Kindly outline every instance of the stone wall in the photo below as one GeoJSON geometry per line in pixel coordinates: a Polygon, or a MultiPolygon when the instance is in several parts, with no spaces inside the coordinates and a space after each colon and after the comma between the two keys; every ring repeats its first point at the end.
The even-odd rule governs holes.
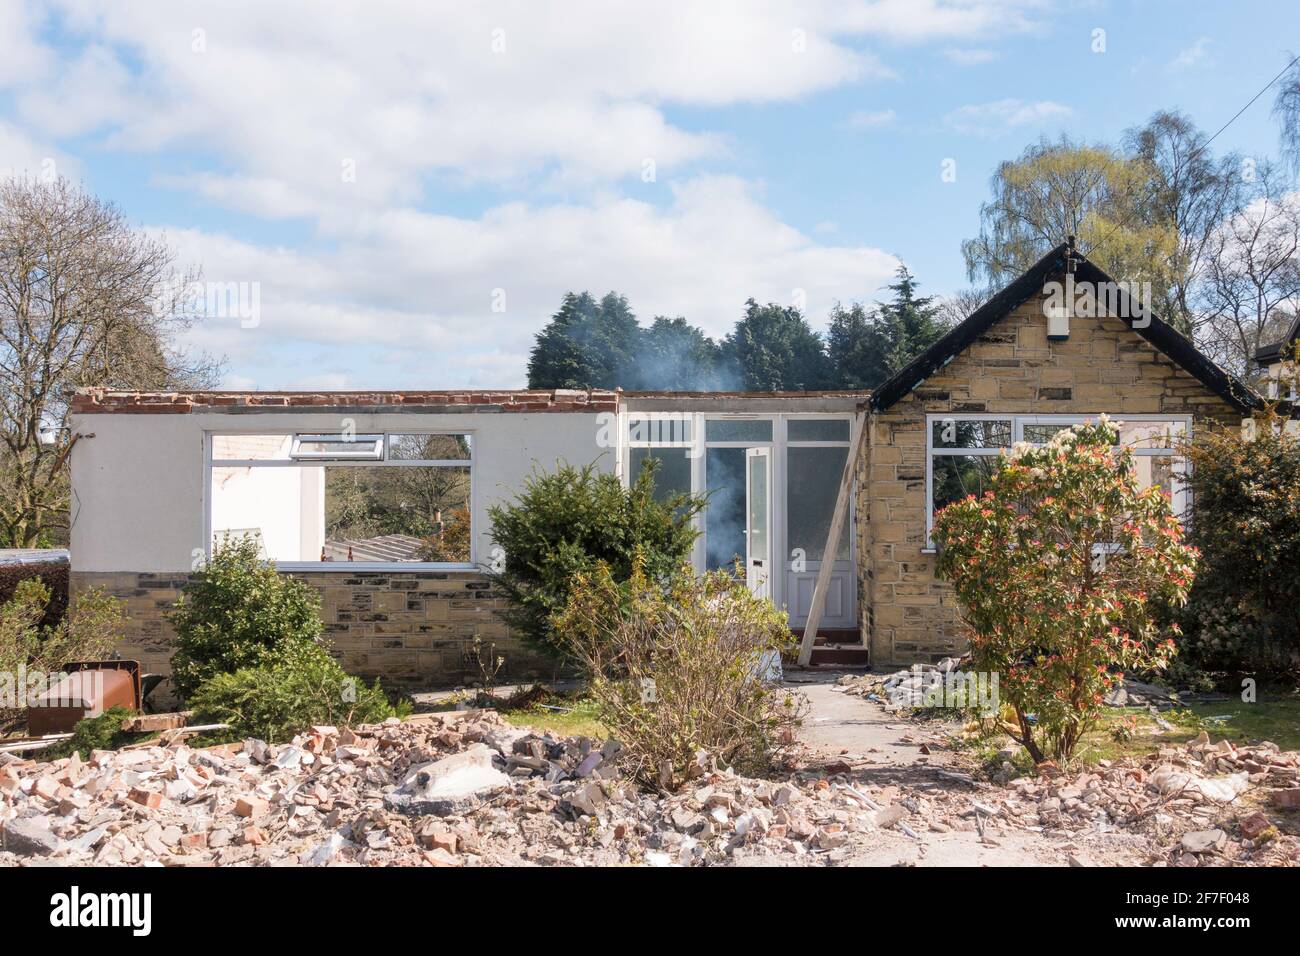
{"type": "MultiPolygon", "coordinates": [[[[293,575],[313,585],[320,593],[325,635],[333,644],[333,652],[347,672],[369,679],[380,676],[386,686],[411,691],[449,688],[476,682],[480,673],[471,644],[476,634],[506,660],[498,682],[554,677],[555,665],[549,659],[527,648],[498,617],[505,601],[493,584],[479,573],[467,571],[414,571],[410,572],[300,572],[293,575]]],[[[97,585],[125,602],[129,635],[118,651],[124,658],[140,660],[146,673],[168,673],[173,633],[164,615],[178,598],[189,577],[185,574],[72,572],[72,594],[97,585]]]]}
{"type": "Polygon", "coordinates": [[[859,478],[857,503],[863,632],[875,666],[932,662],[965,649],[964,630],[952,590],[934,577],[934,555],[926,551],[926,415],[948,413],[1065,414],[1191,414],[1199,421],[1240,422],[1241,414],[1176,365],[1118,318],[1073,318],[1067,340],[1048,341],[1043,301],[1035,296],[1018,307],[940,371],[886,411],[872,416],[863,454],[864,479],[859,478]]]}

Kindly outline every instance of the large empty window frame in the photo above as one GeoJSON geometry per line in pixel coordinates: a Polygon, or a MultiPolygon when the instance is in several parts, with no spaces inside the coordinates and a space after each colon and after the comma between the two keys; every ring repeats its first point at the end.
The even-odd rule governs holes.
{"type": "MultiPolygon", "coordinates": [[[[1102,413],[1087,415],[993,415],[960,413],[927,415],[926,548],[932,550],[933,517],[938,510],[969,495],[981,496],[998,465],[998,456],[1017,442],[1046,443],[1059,431],[1087,421],[1096,421],[1102,413]]],[[[1191,416],[1127,415],[1106,413],[1120,431],[1120,446],[1133,451],[1138,479],[1143,486],[1159,485],[1171,499],[1174,513],[1185,518],[1189,498],[1183,478],[1185,462],[1177,453],[1177,445],[1191,434],[1191,416]]]]}
{"type": "Polygon", "coordinates": [[[473,437],[465,433],[370,433],[361,435],[306,432],[302,433],[227,433],[209,435],[206,510],[209,548],[228,539],[249,538],[257,542],[261,556],[288,569],[468,568],[475,561],[472,516],[473,437]]]}

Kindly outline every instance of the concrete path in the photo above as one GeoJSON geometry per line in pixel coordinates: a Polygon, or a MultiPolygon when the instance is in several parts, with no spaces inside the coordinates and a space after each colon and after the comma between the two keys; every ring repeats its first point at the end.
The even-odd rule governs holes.
{"type": "Polygon", "coordinates": [[[802,742],[813,752],[830,757],[840,755],[860,755],[869,762],[898,768],[929,764],[940,765],[947,757],[931,746],[931,755],[922,754],[921,746],[941,742],[952,728],[937,722],[932,731],[887,712],[882,707],[839,690],[835,685],[844,672],[790,672],[785,683],[809,698],[810,711],[799,736],[802,742]]]}
{"type": "Polygon", "coordinates": [[[843,692],[835,686],[843,672],[790,671],[785,684],[807,696],[811,708],[799,735],[810,763],[843,761],[851,767],[847,774],[854,784],[882,804],[920,801],[927,809],[906,819],[917,839],[893,828],[878,831],[842,865],[859,866],[1068,866],[1073,859],[1083,864],[1132,863],[1126,838],[1109,837],[1113,845],[1103,852],[1096,846],[1049,838],[1032,831],[1005,829],[985,839],[964,813],[977,799],[986,799],[977,788],[961,781],[962,761],[950,748],[949,737],[959,728],[956,723],[916,721],[887,712],[882,705],[843,692]]]}

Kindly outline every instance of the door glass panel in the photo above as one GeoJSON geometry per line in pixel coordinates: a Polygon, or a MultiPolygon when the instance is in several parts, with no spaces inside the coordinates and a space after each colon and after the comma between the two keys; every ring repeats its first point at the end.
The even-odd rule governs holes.
{"type": "MultiPolygon", "coordinates": [[[[802,549],[807,560],[814,561],[822,560],[842,476],[849,449],[845,447],[812,448],[790,447],[787,451],[787,545],[790,550],[802,549]]],[[[837,560],[849,560],[848,517],[846,513],[837,550],[837,560]]]]}
{"type": "Polygon", "coordinates": [[[749,514],[749,553],[752,558],[763,560],[766,567],[768,547],[768,492],[767,481],[768,471],[767,464],[769,459],[767,455],[755,455],[748,460],[750,473],[748,510],[749,514]]]}
{"type": "Polygon", "coordinates": [[[747,420],[721,419],[719,420],[707,420],[705,424],[705,433],[706,441],[729,441],[768,442],[772,441],[772,420],[747,420]]]}
{"type": "Polygon", "coordinates": [[[732,569],[738,558],[743,561],[746,553],[745,542],[745,448],[712,448],[707,450],[705,460],[706,475],[705,484],[708,494],[705,513],[706,549],[706,565],[709,570],[721,568],[732,569]]]}

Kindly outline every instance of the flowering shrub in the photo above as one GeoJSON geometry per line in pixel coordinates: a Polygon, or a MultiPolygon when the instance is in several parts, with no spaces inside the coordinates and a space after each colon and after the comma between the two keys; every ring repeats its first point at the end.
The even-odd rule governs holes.
{"type": "Polygon", "coordinates": [[[1014,709],[1019,741],[1037,763],[1051,756],[1067,760],[1098,715],[1103,696],[1129,669],[1150,670],[1165,667],[1174,652],[1174,640],[1162,636],[1149,602],[1156,600],[1178,607],[1184,602],[1194,574],[1196,551],[1185,544],[1168,497],[1158,488],[1139,488],[1131,451],[1115,449],[1119,432],[1104,418],[1064,430],[1043,446],[1019,444],[1003,457],[984,497],[956,501],[936,515],[934,535],[939,548],[938,573],[953,583],[973,633],[970,642],[975,671],[998,672],[1001,697],[1014,709]]]}

